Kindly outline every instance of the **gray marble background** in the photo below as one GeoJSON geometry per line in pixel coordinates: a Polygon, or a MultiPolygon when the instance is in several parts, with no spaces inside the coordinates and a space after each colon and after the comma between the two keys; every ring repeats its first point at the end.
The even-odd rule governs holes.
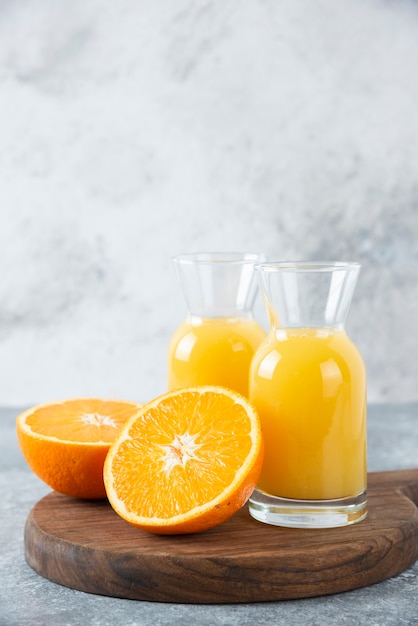
{"type": "Polygon", "coordinates": [[[262,250],[272,257],[287,260],[358,260],[364,265],[348,321],[348,330],[364,355],[369,375],[370,401],[410,402],[418,400],[417,372],[418,260],[418,1],[414,0],[127,0],[0,0],[0,404],[17,406],[82,395],[118,397],[143,401],[166,389],[166,343],[186,310],[170,265],[170,257],[180,252],[202,250],[262,250]]]}

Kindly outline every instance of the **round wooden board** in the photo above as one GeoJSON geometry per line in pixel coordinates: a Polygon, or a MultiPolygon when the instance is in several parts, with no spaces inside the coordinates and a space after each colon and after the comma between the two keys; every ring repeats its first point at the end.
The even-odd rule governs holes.
{"type": "Polygon", "coordinates": [[[222,525],[203,533],[183,536],[155,536],[136,529],[117,516],[106,501],[81,501],[55,493],[49,494],[35,505],[27,520],[25,530],[25,554],[27,562],[36,572],[50,580],[65,586],[90,593],[137,600],[190,603],[243,603],[292,599],[337,593],[376,583],[400,573],[414,563],[418,556],[418,469],[369,474],[368,517],[363,521],[350,527],[322,530],[306,530],[279,528],[259,523],[251,518],[246,507],[222,525]]]}

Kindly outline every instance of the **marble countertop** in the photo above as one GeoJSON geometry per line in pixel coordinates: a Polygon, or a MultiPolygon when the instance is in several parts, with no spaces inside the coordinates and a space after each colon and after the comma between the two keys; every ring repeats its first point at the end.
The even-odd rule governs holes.
{"type": "MultiPolygon", "coordinates": [[[[232,626],[284,624],[312,625],[321,624],[345,626],[364,624],[369,626],[394,625],[418,625],[418,563],[394,578],[372,586],[341,594],[294,601],[230,605],[195,605],[142,602],[91,595],[57,585],[37,575],[25,562],[23,542],[24,523],[33,505],[50,490],[30,472],[20,453],[15,436],[15,419],[20,410],[2,408],[0,412],[0,488],[1,492],[0,527],[1,548],[0,557],[0,626],[73,626],[119,624],[126,626],[161,626],[191,623],[201,626],[232,626]]],[[[369,471],[377,471],[418,467],[418,404],[402,405],[370,405],[369,410],[369,471]]]]}

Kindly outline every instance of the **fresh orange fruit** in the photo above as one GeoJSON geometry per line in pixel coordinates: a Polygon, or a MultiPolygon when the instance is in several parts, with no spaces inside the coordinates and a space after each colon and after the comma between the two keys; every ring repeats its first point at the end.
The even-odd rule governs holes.
{"type": "Polygon", "coordinates": [[[19,415],[16,424],[18,441],[23,455],[33,472],[53,489],[61,493],[79,498],[97,499],[106,497],[103,476],[104,461],[111,444],[119,433],[126,421],[139,411],[142,405],[130,402],[95,399],[72,399],[59,402],[35,406],[19,415]]]}
{"type": "Polygon", "coordinates": [[[244,505],[256,485],[261,469],[263,446],[259,417],[250,402],[235,391],[221,387],[201,386],[170,391],[145,404],[139,412],[129,420],[111,447],[104,465],[104,481],[109,502],[118,515],[134,526],[156,534],[183,534],[203,531],[223,522],[244,505]]]}

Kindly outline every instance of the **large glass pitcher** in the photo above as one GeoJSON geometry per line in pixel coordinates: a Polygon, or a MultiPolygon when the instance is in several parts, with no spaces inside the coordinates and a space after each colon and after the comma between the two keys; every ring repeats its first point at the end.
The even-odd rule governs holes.
{"type": "Polygon", "coordinates": [[[366,372],[361,355],[346,333],[344,325],[361,266],[355,263],[272,263],[261,264],[258,268],[272,328],[254,357],[250,377],[250,397],[259,413],[265,440],[265,458],[259,483],[250,500],[250,513],[256,519],[272,524],[297,527],[328,527],[345,525],[359,521],[366,516],[366,372]]]}
{"type": "Polygon", "coordinates": [[[252,253],[218,253],[183,254],[174,258],[173,262],[184,293],[188,311],[186,319],[179,327],[171,338],[168,355],[168,386],[170,390],[183,387],[198,385],[222,385],[233,389],[247,396],[250,363],[255,351],[258,347],[266,333],[253,317],[252,311],[258,287],[258,282],[254,270],[255,264],[263,260],[263,255],[252,253]]]}

